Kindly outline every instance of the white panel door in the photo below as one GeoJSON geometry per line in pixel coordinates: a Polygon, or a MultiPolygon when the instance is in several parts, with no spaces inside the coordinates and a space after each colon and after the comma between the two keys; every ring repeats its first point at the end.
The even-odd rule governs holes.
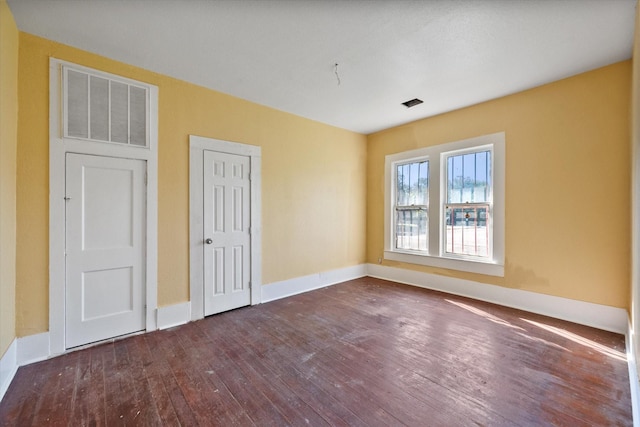
{"type": "Polygon", "coordinates": [[[145,328],[145,258],[144,235],[145,223],[146,161],[67,153],[66,158],[66,221],[65,346],[69,348],[142,330],[145,328]]]}
{"type": "Polygon", "coordinates": [[[250,276],[250,157],[209,151],[204,150],[204,240],[204,280],[205,316],[249,305],[251,301],[250,276]]]}

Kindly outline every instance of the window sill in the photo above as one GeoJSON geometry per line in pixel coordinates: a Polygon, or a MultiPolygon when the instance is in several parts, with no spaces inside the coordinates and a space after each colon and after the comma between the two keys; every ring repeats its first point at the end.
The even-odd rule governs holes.
{"type": "Polygon", "coordinates": [[[397,261],[408,263],[448,269],[500,277],[504,277],[504,265],[494,263],[490,263],[468,260],[464,260],[422,255],[393,251],[384,251],[384,258],[388,260],[397,261]]]}

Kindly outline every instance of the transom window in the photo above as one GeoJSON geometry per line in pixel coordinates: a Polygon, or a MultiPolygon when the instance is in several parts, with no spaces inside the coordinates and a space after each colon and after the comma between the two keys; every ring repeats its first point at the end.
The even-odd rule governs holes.
{"type": "Polygon", "coordinates": [[[489,135],[387,156],[385,162],[386,189],[385,194],[385,258],[394,260],[501,276],[504,272],[504,133],[489,135]]]}
{"type": "Polygon", "coordinates": [[[63,69],[64,111],[64,136],[73,138],[115,143],[126,144],[133,146],[148,147],[149,103],[149,96],[147,88],[132,81],[105,74],[76,69],[64,65],[63,69]]]}

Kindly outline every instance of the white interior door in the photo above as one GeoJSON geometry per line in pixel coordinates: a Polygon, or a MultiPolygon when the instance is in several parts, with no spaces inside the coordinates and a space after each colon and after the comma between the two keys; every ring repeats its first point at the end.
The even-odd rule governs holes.
{"type": "Polygon", "coordinates": [[[204,176],[204,239],[204,282],[205,316],[248,305],[251,301],[250,276],[250,240],[250,157],[209,151],[204,150],[204,176]]]}
{"type": "Polygon", "coordinates": [[[66,219],[65,347],[69,348],[145,329],[145,241],[144,237],[145,223],[146,161],[67,153],[66,158],[66,219]]]}

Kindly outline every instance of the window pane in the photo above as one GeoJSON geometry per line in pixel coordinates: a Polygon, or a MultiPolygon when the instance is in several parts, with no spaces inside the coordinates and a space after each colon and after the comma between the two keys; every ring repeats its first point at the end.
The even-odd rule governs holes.
{"type": "Polygon", "coordinates": [[[446,253],[460,255],[466,255],[482,257],[488,257],[490,253],[489,246],[490,221],[489,214],[489,205],[484,205],[468,207],[469,206],[447,206],[445,209],[446,225],[445,234],[445,247],[446,253]]]}
{"type": "Polygon", "coordinates": [[[425,161],[417,164],[417,174],[414,193],[415,195],[415,205],[428,205],[428,168],[429,164],[425,161]]]}
{"type": "Polygon", "coordinates": [[[480,152],[450,156],[447,159],[447,203],[481,203],[491,201],[491,151],[480,152]]]}
{"type": "Polygon", "coordinates": [[[396,211],[396,248],[400,249],[417,250],[426,251],[428,247],[428,222],[426,210],[418,209],[411,209],[409,210],[400,210],[396,211]]]}
{"type": "Polygon", "coordinates": [[[399,206],[424,205],[428,205],[428,185],[429,165],[428,161],[421,161],[397,166],[396,171],[397,182],[396,195],[396,204],[399,206]]]}
{"type": "Polygon", "coordinates": [[[402,206],[406,206],[408,203],[408,197],[409,189],[408,191],[409,173],[409,165],[398,165],[396,171],[397,184],[396,195],[396,204],[402,206]]]}

